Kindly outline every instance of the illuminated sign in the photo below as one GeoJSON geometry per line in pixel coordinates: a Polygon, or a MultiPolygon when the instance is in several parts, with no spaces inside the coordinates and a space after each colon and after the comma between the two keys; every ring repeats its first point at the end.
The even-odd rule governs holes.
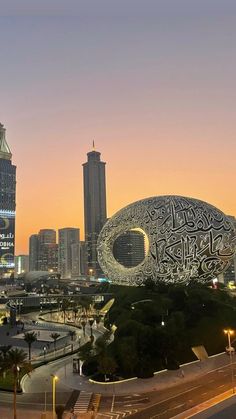
{"type": "Polygon", "coordinates": [[[14,257],[15,227],[15,211],[6,211],[2,210],[0,213],[0,268],[14,268],[14,257]]]}

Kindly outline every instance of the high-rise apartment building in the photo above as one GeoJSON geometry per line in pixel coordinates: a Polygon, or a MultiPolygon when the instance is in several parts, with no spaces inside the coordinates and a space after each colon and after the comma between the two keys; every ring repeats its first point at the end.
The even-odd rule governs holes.
{"type": "Polygon", "coordinates": [[[52,271],[57,272],[58,268],[58,246],[56,242],[56,231],[52,229],[41,229],[38,234],[39,240],[38,264],[38,270],[45,271],[52,271]]]}
{"type": "Polygon", "coordinates": [[[17,255],[19,256],[15,256],[15,274],[17,275],[21,275],[21,274],[29,272],[29,255],[17,255]]]}
{"type": "Polygon", "coordinates": [[[94,275],[99,275],[101,271],[97,259],[97,238],[107,218],[106,203],[106,190],[105,167],[105,163],[100,160],[101,153],[94,150],[87,154],[87,162],[83,164],[84,195],[84,210],[85,232],[85,237],[87,252],[87,271],[92,269],[94,275]]]}
{"type": "Polygon", "coordinates": [[[145,242],[144,235],[141,231],[131,230],[120,235],[115,241],[113,246],[113,250],[114,258],[122,265],[128,268],[134,267],[140,264],[144,260],[145,254],[145,242]]]}
{"type": "Polygon", "coordinates": [[[79,262],[79,253],[80,231],[78,228],[64,228],[59,230],[58,253],[58,269],[63,279],[69,279],[78,275],[80,271],[79,262]]]}
{"type": "Polygon", "coordinates": [[[41,229],[38,234],[34,234],[30,236],[29,245],[29,265],[30,271],[50,271],[57,272],[58,268],[58,246],[56,242],[56,231],[51,229],[41,229]]]}
{"type": "Polygon", "coordinates": [[[78,278],[81,274],[81,269],[80,256],[80,252],[81,246],[79,241],[78,243],[71,244],[71,260],[72,264],[71,271],[71,278],[78,278]]]}
{"type": "Polygon", "coordinates": [[[14,258],[15,236],[15,230],[16,190],[16,166],[12,165],[11,158],[12,160],[12,155],[6,140],[6,131],[3,125],[0,122],[0,275],[6,273],[10,273],[14,271],[14,258]]]}
{"type": "Polygon", "coordinates": [[[29,243],[29,270],[32,271],[38,271],[38,267],[39,249],[39,239],[38,234],[34,234],[30,236],[29,243]]]}
{"type": "Polygon", "coordinates": [[[85,241],[80,241],[80,275],[84,275],[84,276],[88,274],[89,273],[87,267],[87,256],[86,245],[85,241]]]}

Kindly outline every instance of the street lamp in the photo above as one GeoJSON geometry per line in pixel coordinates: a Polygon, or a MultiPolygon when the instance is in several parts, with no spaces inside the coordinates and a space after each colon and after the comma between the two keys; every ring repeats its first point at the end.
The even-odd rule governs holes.
{"type": "Polygon", "coordinates": [[[44,363],[46,359],[46,355],[47,347],[46,346],[43,347],[44,355],[44,363]]]}
{"type": "Polygon", "coordinates": [[[52,380],[52,413],[53,411],[52,419],[56,419],[55,402],[56,404],[56,382],[58,379],[57,375],[51,374],[52,380]]]}
{"type": "Polygon", "coordinates": [[[90,281],[92,279],[93,273],[93,269],[91,268],[89,269],[89,273],[90,281]]]}
{"type": "Polygon", "coordinates": [[[231,337],[234,333],[234,331],[230,329],[224,329],[225,336],[226,334],[228,338],[228,347],[230,358],[231,374],[232,388],[232,392],[235,393],[234,382],[234,374],[233,365],[232,354],[232,350],[234,349],[231,345],[231,337]]]}

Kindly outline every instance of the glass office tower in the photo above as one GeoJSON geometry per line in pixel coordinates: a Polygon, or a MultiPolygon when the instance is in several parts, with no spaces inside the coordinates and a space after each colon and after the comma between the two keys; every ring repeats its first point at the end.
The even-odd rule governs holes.
{"type": "Polygon", "coordinates": [[[15,236],[15,221],[16,199],[16,167],[11,163],[12,155],[6,140],[6,131],[3,125],[0,122],[0,277],[7,273],[13,273],[14,269],[14,258],[15,236]]]}

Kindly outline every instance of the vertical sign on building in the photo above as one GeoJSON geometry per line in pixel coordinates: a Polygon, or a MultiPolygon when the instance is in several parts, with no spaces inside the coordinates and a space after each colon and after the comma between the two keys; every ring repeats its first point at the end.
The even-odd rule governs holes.
{"type": "Polygon", "coordinates": [[[11,159],[12,155],[6,140],[6,131],[3,125],[0,123],[0,276],[13,273],[14,269],[14,255],[15,233],[15,215],[16,203],[15,199],[16,193],[16,166],[12,165],[11,159]]]}

